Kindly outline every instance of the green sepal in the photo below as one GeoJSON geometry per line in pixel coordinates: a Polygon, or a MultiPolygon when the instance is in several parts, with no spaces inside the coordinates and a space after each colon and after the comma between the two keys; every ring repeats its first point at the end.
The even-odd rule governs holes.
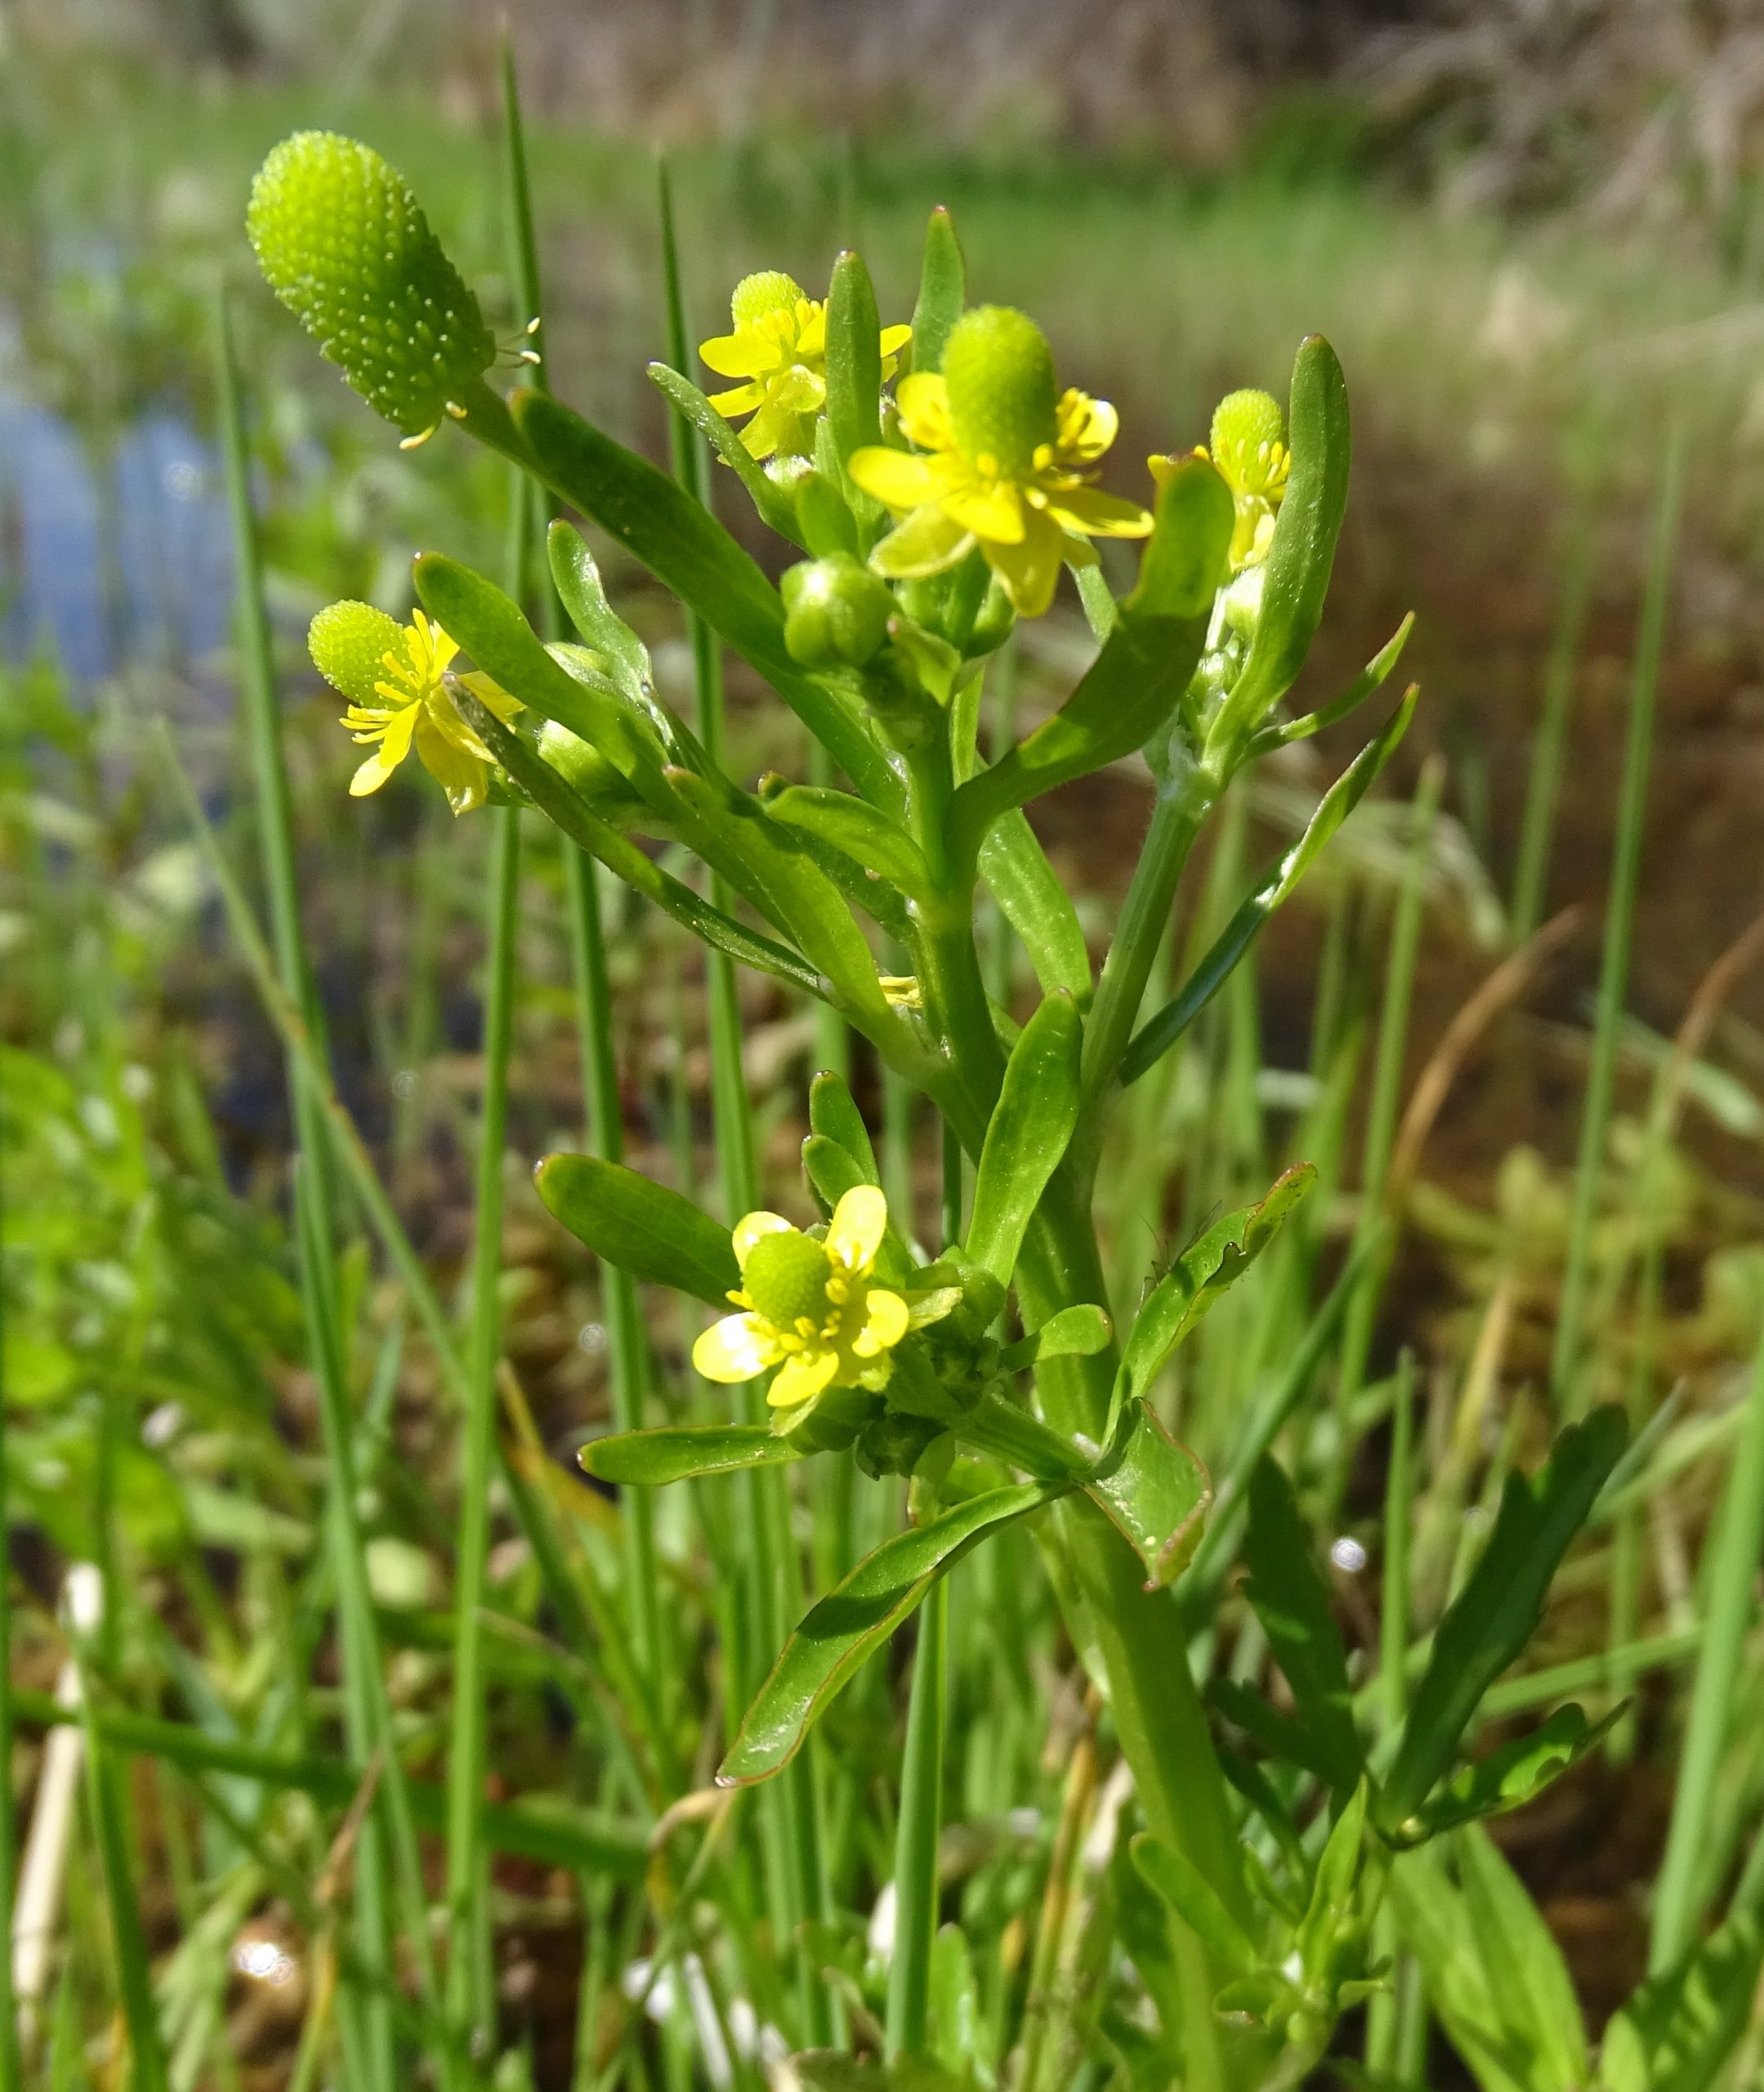
{"type": "Polygon", "coordinates": [[[1509,1476],[1489,1538],[1475,1570],[1437,1627],[1427,1670],[1415,1693],[1375,1813],[1379,1829],[1391,1839],[1401,1839],[1449,1763],[1485,1691],[1522,1650],[1538,1629],[1550,1580],[1623,1448],[1627,1429],[1621,1410],[1606,1404],[1558,1435],[1546,1464],[1535,1477],[1509,1476]]]}
{"type": "Polygon", "coordinates": [[[1245,1553],[1250,1572],[1246,1594],[1268,1638],[1270,1651],[1292,1692],[1297,1721],[1311,1739],[1318,1761],[1329,1768],[1329,1782],[1339,1795],[1351,1793],[1365,1772],[1364,1753],[1355,1723],[1344,1643],[1330,1603],[1329,1589],[1314,1558],[1290,1481],[1275,1459],[1265,1455],[1251,1476],[1245,1553]]]}
{"type": "Polygon", "coordinates": [[[940,373],[944,351],[949,333],[964,309],[966,290],[965,262],[949,210],[940,205],[932,210],[927,224],[919,288],[912,320],[911,366],[914,372],[940,373]]]}
{"type": "Polygon", "coordinates": [[[988,1491],[946,1512],[926,1526],[908,1530],[885,1541],[819,1600],[801,1620],[744,1718],[739,1735],[717,1774],[719,1786],[743,1786],[772,1777],[793,1758],[815,1720],[860,1666],[913,1611],[936,1580],[970,1550],[1005,1526],[1041,1509],[1069,1491],[1070,1483],[1038,1482],[988,1491]]]}
{"type": "Polygon", "coordinates": [[[899,803],[899,783],[854,705],[797,666],[784,647],[783,602],[756,563],[699,503],[664,473],[544,393],[529,387],[516,392],[509,403],[513,422],[529,454],[529,465],[553,491],[592,517],[770,683],[865,796],[885,806],[899,803]]]}
{"type": "Polygon", "coordinates": [[[786,489],[776,484],[747,449],[737,431],[695,384],[665,363],[656,360],[647,365],[648,375],[687,422],[707,440],[722,463],[734,472],[765,526],[806,551],[811,549],[806,538],[799,535],[796,507],[786,489]]]}
{"type": "Polygon", "coordinates": [[[1093,984],[1090,959],[1083,930],[1070,895],[1048,862],[1023,811],[1016,808],[1002,817],[991,827],[979,850],[978,870],[1025,951],[1044,995],[1062,989],[1070,993],[1081,1012],[1089,1008],[1093,984]]]}
{"type": "Polygon", "coordinates": [[[967,1255],[1007,1287],[1034,1209],[1061,1160],[1078,1121],[1083,1025],[1072,996],[1058,990],[1043,999],[1017,1039],[1006,1067],[1000,1093],[990,1118],[976,1170],[966,1246],[967,1255]]]}
{"type": "Polygon", "coordinates": [[[1229,749],[1254,730],[1292,686],[1302,667],[1321,617],[1346,501],[1351,445],[1346,381],[1333,350],[1320,335],[1311,335],[1302,343],[1295,360],[1288,416],[1291,456],[1288,483],[1266,559],[1260,613],[1244,662],[1208,735],[1208,751],[1229,749]]]}
{"type": "Polygon", "coordinates": [[[1406,734],[1418,699],[1418,687],[1412,686],[1387,724],[1324,795],[1302,834],[1259,880],[1175,996],[1146,1021],[1130,1043],[1122,1058],[1120,1079],[1124,1086],[1139,1079],[1181,1036],[1226,981],[1271,914],[1290,896],[1323,848],[1371,788],[1406,734]]]}
{"type": "Polygon", "coordinates": [[[1235,512],[1230,489],[1206,460],[1190,457],[1178,465],[1159,493],[1154,530],[1146,546],[1138,581],[1101,653],[1064,706],[994,764],[959,787],[950,813],[958,855],[975,853],[997,819],[1011,809],[1131,753],[1147,741],[1177,704],[1201,656],[1218,583],[1223,577],[1235,512]]]}
{"type": "Polygon", "coordinates": [[[542,1160],[534,1173],[540,1200],[556,1219],[601,1258],[641,1282],[664,1285],[722,1309],[741,1280],[728,1231],[680,1194],[628,1168],[588,1156],[560,1151],[542,1160]]]}
{"type": "Polygon", "coordinates": [[[1463,1768],[1415,1813],[1405,1835],[1390,1841],[1401,1848],[1468,1822],[1507,1813],[1528,1804],[1597,1748],[1631,1704],[1625,1699],[1596,1722],[1589,1719],[1582,1708],[1572,1702],[1558,1709],[1533,1733],[1507,1741],[1463,1768]]]}
{"type": "Polygon", "coordinates": [[[795,1461],[805,1456],[806,1449],[760,1425],[672,1426],[614,1435],[589,1441],[580,1447],[578,1458],[585,1471],[599,1480],[623,1486],[658,1486],[683,1479],[719,1474],[795,1461]]]}
{"type": "Polygon", "coordinates": [[[1285,1170],[1260,1202],[1221,1218],[1186,1248],[1145,1299],[1128,1339],[1111,1401],[1111,1418],[1126,1401],[1145,1396],[1171,1354],[1266,1248],[1294,1206],[1310,1190],[1318,1173],[1312,1164],[1297,1164],[1285,1170]]]}
{"type": "Polygon", "coordinates": [[[1247,1976],[1255,1967],[1258,1958],[1254,1943],[1208,1881],[1185,1856],[1149,1833],[1141,1832],[1131,1839],[1132,1860],[1142,1878],[1176,1915],[1207,1947],[1218,1967],[1236,1976],[1247,1976]]]}
{"type": "Polygon", "coordinates": [[[815,836],[911,897],[922,897],[930,888],[930,874],[921,851],[904,828],[866,801],[828,787],[792,785],[765,798],[765,807],[771,819],[815,836]]]}
{"type": "Polygon", "coordinates": [[[1207,1471],[1194,1454],[1172,1437],[1148,1403],[1139,1402],[1123,1423],[1107,1460],[1087,1483],[1087,1492],[1130,1542],[1145,1570],[1147,1590],[1168,1585],[1186,1569],[1199,1543],[1212,1493],[1207,1471]]]}

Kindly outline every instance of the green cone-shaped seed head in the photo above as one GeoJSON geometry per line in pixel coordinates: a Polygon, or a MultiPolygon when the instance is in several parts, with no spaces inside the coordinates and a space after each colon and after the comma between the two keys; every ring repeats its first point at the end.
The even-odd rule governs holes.
{"type": "Polygon", "coordinates": [[[1285,415],[1279,402],[1266,391],[1248,388],[1232,392],[1218,404],[1212,421],[1209,449],[1215,465],[1235,493],[1265,495],[1283,489],[1287,471],[1285,415]]]}
{"type": "Polygon", "coordinates": [[[743,1287],[757,1312],[778,1328],[793,1330],[802,1318],[819,1327],[828,1312],[826,1285],[833,1267],[827,1251],[819,1241],[796,1232],[779,1232],[761,1236],[750,1249],[742,1276],[743,1287]]]}
{"type": "Polygon", "coordinates": [[[360,601],[344,601],[328,606],[313,618],[307,641],[313,662],[328,682],[352,703],[371,708],[385,703],[375,686],[390,677],[385,657],[390,651],[399,661],[409,661],[406,630],[383,610],[360,601]]]}
{"type": "Polygon", "coordinates": [[[751,326],[771,311],[793,310],[806,294],[795,279],[783,271],[766,270],[749,275],[737,284],[731,296],[731,316],[737,327],[751,326]]]}
{"type": "Polygon", "coordinates": [[[965,313],[950,331],[942,360],[951,423],[958,447],[971,463],[989,458],[1005,476],[1020,477],[1030,470],[1036,449],[1055,440],[1058,398],[1052,353],[1043,333],[1025,315],[1007,306],[981,306],[965,313]]]}
{"type": "Polygon", "coordinates": [[[476,299],[443,250],[407,183],[378,154],[361,143],[333,133],[306,131],[285,140],[270,154],[254,181],[248,214],[248,230],[263,273],[271,287],[377,412],[411,436],[429,430],[492,363],[498,351],[476,299]]]}

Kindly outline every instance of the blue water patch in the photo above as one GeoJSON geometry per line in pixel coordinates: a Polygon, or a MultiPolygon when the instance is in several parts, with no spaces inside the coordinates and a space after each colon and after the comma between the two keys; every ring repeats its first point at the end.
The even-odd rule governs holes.
{"type": "Polygon", "coordinates": [[[227,514],[217,454],[177,413],[162,409],[145,413],[104,454],[86,442],[60,415],[29,400],[0,391],[0,653],[16,661],[50,646],[76,679],[100,678],[131,660],[175,667],[199,660],[226,640],[230,615],[232,566],[227,514]]]}

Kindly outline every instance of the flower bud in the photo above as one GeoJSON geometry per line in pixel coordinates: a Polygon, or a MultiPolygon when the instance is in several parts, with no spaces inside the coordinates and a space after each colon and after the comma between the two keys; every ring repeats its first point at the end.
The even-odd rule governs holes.
{"type": "Polygon", "coordinates": [[[327,681],[352,704],[371,708],[386,704],[377,686],[388,679],[387,653],[402,664],[409,661],[408,630],[382,610],[360,601],[344,601],[327,606],[315,616],[309,628],[308,646],[312,661],[327,681]]]}
{"type": "Polygon", "coordinates": [[[943,366],[951,427],[958,447],[971,463],[989,459],[991,469],[1007,476],[1021,477],[1031,470],[1038,448],[1054,442],[1057,431],[1057,391],[1052,351],[1040,329],[1026,315],[1009,307],[981,306],[965,313],[951,330],[945,351],[943,366]]]}
{"type": "Polygon", "coordinates": [[[785,645],[793,659],[809,668],[861,668],[882,649],[896,605],[889,588],[851,553],[836,552],[819,560],[799,563],[785,572],[781,588],[786,610],[785,645]]]}
{"type": "Polygon", "coordinates": [[[275,146],[254,179],[247,226],[261,268],[271,287],[377,412],[412,436],[427,431],[494,360],[497,346],[473,295],[445,254],[406,182],[380,155],[364,145],[333,133],[305,131],[275,146]]]}

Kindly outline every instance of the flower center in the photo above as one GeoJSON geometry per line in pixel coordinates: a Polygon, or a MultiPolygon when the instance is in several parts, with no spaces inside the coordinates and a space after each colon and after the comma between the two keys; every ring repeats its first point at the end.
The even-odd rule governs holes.
{"type": "Polygon", "coordinates": [[[738,328],[755,325],[767,315],[778,311],[793,312],[805,294],[795,279],[783,271],[766,270],[748,275],[737,284],[731,297],[731,316],[738,328]]]}
{"type": "Polygon", "coordinates": [[[1210,432],[1210,447],[1215,464],[1235,494],[1275,498],[1284,489],[1287,472],[1285,417],[1278,402],[1266,391],[1245,388],[1227,396],[1216,409],[1210,432]]]}
{"type": "Polygon", "coordinates": [[[960,451],[971,464],[989,460],[989,469],[1007,478],[1022,479],[1031,472],[1038,449],[1055,444],[1057,433],[1057,395],[1052,352],[1043,333],[1026,315],[1006,306],[981,306],[968,312],[953,326],[946,345],[943,364],[951,427],[960,451]]]}
{"type": "Polygon", "coordinates": [[[743,1277],[744,1288],[757,1312],[777,1328],[791,1331],[805,1318],[818,1330],[828,1314],[828,1283],[833,1272],[831,1260],[822,1244],[793,1231],[763,1236],[750,1249],[743,1277]]]}

